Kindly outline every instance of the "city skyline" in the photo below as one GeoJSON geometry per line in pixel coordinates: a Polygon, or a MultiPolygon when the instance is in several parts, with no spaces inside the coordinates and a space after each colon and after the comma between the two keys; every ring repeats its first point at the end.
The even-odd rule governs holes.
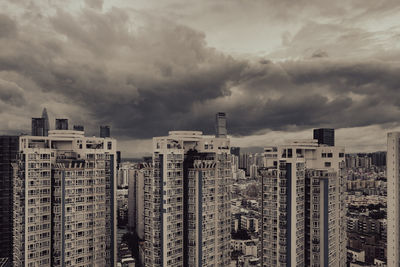
{"type": "Polygon", "coordinates": [[[110,125],[114,137],[119,140],[123,156],[138,156],[151,153],[151,137],[165,135],[170,130],[201,130],[208,134],[213,133],[213,123],[209,119],[218,111],[226,112],[232,145],[245,147],[281,143],[293,137],[310,138],[310,129],[323,127],[336,128],[338,146],[346,146],[348,152],[357,152],[385,150],[386,132],[399,131],[398,86],[399,57],[398,37],[400,32],[397,20],[399,7],[396,1],[362,1],[330,2],[323,4],[319,1],[300,2],[293,5],[287,1],[259,1],[189,2],[177,0],[167,3],[152,1],[87,1],[68,3],[64,1],[1,1],[0,43],[4,48],[0,53],[0,111],[1,134],[16,134],[22,131],[29,132],[30,121],[25,114],[34,114],[39,117],[43,108],[47,107],[51,123],[57,117],[67,117],[74,123],[84,125],[87,133],[91,135],[98,132],[98,125],[110,125]],[[135,150],[137,154],[126,153],[135,150]]]}

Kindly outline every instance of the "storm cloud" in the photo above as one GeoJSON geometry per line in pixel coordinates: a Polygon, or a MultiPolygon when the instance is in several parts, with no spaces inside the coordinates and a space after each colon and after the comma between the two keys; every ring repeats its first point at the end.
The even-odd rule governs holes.
{"type": "MultiPolygon", "coordinates": [[[[154,136],[165,135],[169,130],[192,129],[212,133],[214,114],[219,111],[227,111],[229,133],[236,137],[259,135],[272,131],[301,131],[315,127],[330,127],[339,128],[366,127],[372,125],[397,127],[400,114],[400,53],[393,43],[400,35],[396,26],[387,32],[365,30],[355,25],[355,18],[347,16],[344,20],[353,22],[346,24],[331,24],[323,22],[307,22],[293,34],[282,32],[282,44],[278,49],[259,55],[237,55],[209,45],[206,32],[184,24],[185,20],[177,13],[158,16],[156,8],[138,9],[113,7],[105,8],[107,1],[85,1],[86,5],[74,9],[62,8],[56,0],[53,7],[33,6],[22,1],[19,5],[9,3],[7,13],[0,14],[0,101],[0,122],[13,121],[2,125],[2,132],[29,130],[30,117],[34,114],[40,115],[42,107],[47,107],[50,117],[66,116],[77,124],[85,124],[87,130],[94,133],[100,124],[112,125],[113,136],[122,140],[148,139],[154,136]]],[[[370,6],[370,13],[376,16],[392,7],[391,2],[387,2],[386,8],[370,6]]],[[[174,10],[184,10],[182,2],[177,2],[174,10]]],[[[227,9],[240,7],[243,3],[237,0],[236,6],[227,5],[227,9]]],[[[290,15],[282,12],[274,15],[282,19],[290,15]]],[[[329,16],[337,16],[340,12],[334,8],[329,16]]],[[[220,5],[221,15],[227,10],[220,5]]],[[[211,4],[207,2],[203,8],[207,9],[211,4]]],[[[359,15],[358,22],[365,16],[359,15]]],[[[165,10],[172,10],[170,5],[165,10]]]]}

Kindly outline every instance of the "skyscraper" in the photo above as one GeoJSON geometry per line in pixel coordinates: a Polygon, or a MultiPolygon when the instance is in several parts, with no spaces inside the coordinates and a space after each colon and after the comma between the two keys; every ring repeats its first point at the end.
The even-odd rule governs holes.
{"type": "Polygon", "coordinates": [[[57,131],[58,130],[68,130],[68,119],[56,119],[55,126],[57,131]]]}
{"type": "Polygon", "coordinates": [[[324,144],[330,146],[335,146],[335,130],[330,128],[321,128],[317,129],[314,129],[313,134],[313,139],[317,139],[318,140],[318,144],[324,144]]]}
{"type": "Polygon", "coordinates": [[[12,257],[12,237],[13,233],[12,229],[13,221],[13,212],[12,214],[13,206],[13,175],[14,171],[12,165],[16,163],[19,149],[19,136],[0,136],[0,238],[0,258],[8,258],[11,263],[12,257]]]}
{"type": "Polygon", "coordinates": [[[32,136],[45,136],[45,119],[43,118],[32,118],[31,131],[32,136]]]}
{"type": "Polygon", "coordinates": [[[262,267],[285,266],[345,266],[346,260],[345,202],[345,179],[341,171],[344,166],[344,148],[321,146],[314,140],[300,140],[290,142],[284,145],[269,148],[265,150],[265,167],[260,169],[260,174],[262,178],[262,189],[261,208],[262,214],[261,239],[262,267]]]}
{"type": "Polygon", "coordinates": [[[110,127],[108,126],[100,126],[100,137],[105,138],[105,137],[109,137],[111,136],[110,131],[110,127]]]}
{"type": "Polygon", "coordinates": [[[387,134],[387,156],[386,160],[387,164],[387,261],[388,267],[398,267],[400,260],[400,230],[399,226],[400,222],[400,182],[400,156],[400,132],[392,132],[387,134]]]}
{"type": "Polygon", "coordinates": [[[43,126],[43,134],[44,132],[43,136],[48,136],[48,131],[50,130],[48,114],[47,115],[47,110],[45,107],[42,112],[42,118],[44,119],[43,126]]]}
{"type": "Polygon", "coordinates": [[[193,131],[171,131],[168,136],[153,138],[153,178],[145,180],[145,266],[172,266],[176,267],[191,266],[228,266],[230,262],[230,191],[231,173],[230,150],[229,139],[204,136],[201,132],[193,131]]]}
{"type": "Polygon", "coordinates": [[[115,266],[116,258],[116,202],[115,192],[116,188],[115,169],[116,161],[115,156],[116,140],[108,138],[85,137],[83,131],[63,130],[49,131],[49,137],[27,136],[20,136],[19,141],[19,149],[18,162],[14,166],[14,217],[13,254],[14,266],[115,266]]]}
{"type": "Polygon", "coordinates": [[[226,114],[223,112],[218,112],[216,115],[215,127],[216,129],[216,137],[220,137],[223,138],[227,137],[226,117],[226,114]]]}

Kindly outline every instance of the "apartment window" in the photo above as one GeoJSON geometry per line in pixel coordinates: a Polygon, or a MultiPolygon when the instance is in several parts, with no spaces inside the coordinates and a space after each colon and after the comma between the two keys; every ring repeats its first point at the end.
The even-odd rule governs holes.
{"type": "Polygon", "coordinates": [[[325,162],[325,167],[331,167],[331,162],[325,162]]]}
{"type": "Polygon", "coordinates": [[[322,158],[326,158],[327,156],[327,154],[326,153],[322,153],[321,157],[322,155],[322,158]]]}
{"type": "Polygon", "coordinates": [[[344,157],[344,153],[339,153],[339,157],[342,158],[344,157]]]}
{"type": "Polygon", "coordinates": [[[327,153],[327,157],[330,158],[334,157],[333,156],[333,154],[331,153],[327,153]]]}
{"type": "Polygon", "coordinates": [[[112,148],[112,142],[108,142],[107,145],[108,150],[111,150],[112,148]]]}

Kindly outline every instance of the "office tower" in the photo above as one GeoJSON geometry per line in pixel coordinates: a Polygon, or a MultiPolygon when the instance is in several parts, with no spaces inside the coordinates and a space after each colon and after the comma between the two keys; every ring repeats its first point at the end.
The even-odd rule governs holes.
{"type": "Polygon", "coordinates": [[[151,163],[139,163],[135,169],[128,170],[133,174],[129,175],[128,198],[128,224],[130,229],[135,235],[139,240],[144,240],[144,186],[145,180],[151,179],[153,169],[151,163]]]}
{"type": "Polygon", "coordinates": [[[301,140],[290,142],[284,145],[266,148],[264,153],[266,158],[264,162],[267,165],[259,170],[261,176],[262,186],[261,210],[262,214],[261,229],[261,238],[262,266],[345,266],[346,260],[345,204],[345,179],[342,172],[344,165],[344,148],[318,145],[317,140],[301,140]]]}
{"type": "Polygon", "coordinates": [[[400,220],[400,214],[399,210],[400,206],[400,191],[399,187],[400,171],[399,164],[400,166],[400,148],[399,144],[400,140],[400,132],[392,132],[387,134],[387,160],[386,158],[387,165],[387,223],[388,221],[387,230],[387,267],[398,267],[400,260],[400,230],[399,226],[400,220]]]}
{"type": "Polygon", "coordinates": [[[226,118],[226,114],[222,112],[218,112],[216,115],[215,127],[216,131],[216,137],[226,138],[227,136],[226,118]]]}
{"type": "Polygon", "coordinates": [[[230,216],[230,193],[231,171],[229,139],[202,135],[202,132],[194,131],[171,131],[168,136],[153,138],[153,178],[145,180],[145,266],[172,266],[176,267],[191,266],[228,266],[230,262],[230,231],[231,227],[230,216]]]}
{"type": "Polygon", "coordinates": [[[73,128],[74,131],[84,131],[84,126],[80,125],[74,125],[73,128]]]}
{"type": "Polygon", "coordinates": [[[230,152],[231,154],[237,156],[239,159],[240,155],[240,147],[231,147],[230,152]]]}
{"type": "Polygon", "coordinates": [[[110,134],[110,127],[108,126],[100,126],[100,137],[104,138],[112,136],[110,134]]]}
{"type": "Polygon", "coordinates": [[[330,128],[321,128],[317,129],[314,129],[313,134],[313,139],[317,139],[318,140],[318,144],[322,144],[330,146],[335,146],[335,130],[330,128]]]}
{"type": "Polygon", "coordinates": [[[107,138],[85,137],[83,131],[63,130],[49,131],[49,137],[27,136],[20,136],[19,141],[19,149],[18,162],[14,166],[14,213],[13,258],[15,267],[24,266],[116,266],[116,197],[115,160],[116,143],[114,139],[107,138]]]}
{"type": "Polygon", "coordinates": [[[68,119],[56,119],[55,126],[57,131],[58,130],[68,130],[68,119]]]}
{"type": "Polygon", "coordinates": [[[0,136],[0,237],[0,258],[8,258],[10,263],[12,259],[12,236],[13,232],[12,228],[13,222],[13,212],[12,214],[13,206],[13,169],[12,164],[17,162],[17,158],[19,147],[19,136],[0,136]]]}
{"type": "Polygon", "coordinates": [[[48,131],[50,130],[48,114],[47,115],[47,110],[45,107],[42,112],[42,118],[44,119],[43,130],[44,133],[43,136],[48,136],[48,131]]]}
{"type": "Polygon", "coordinates": [[[32,128],[31,132],[32,136],[45,136],[45,119],[41,118],[32,118],[32,122],[31,127],[32,128]]]}

